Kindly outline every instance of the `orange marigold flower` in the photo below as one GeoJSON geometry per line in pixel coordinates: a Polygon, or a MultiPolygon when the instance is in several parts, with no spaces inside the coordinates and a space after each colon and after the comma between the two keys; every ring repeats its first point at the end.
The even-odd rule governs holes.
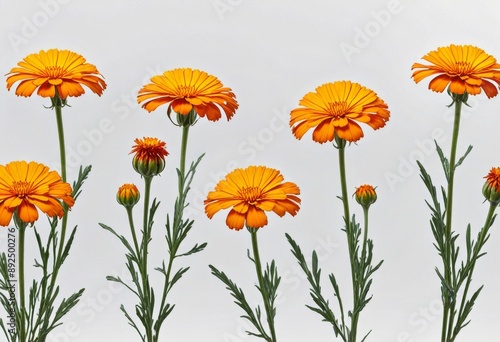
{"type": "Polygon", "coordinates": [[[68,96],[77,97],[85,93],[83,86],[84,85],[100,96],[106,87],[105,81],[94,65],[87,63],[84,57],[76,53],[66,50],[51,49],[47,51],[42,50],[38,53],[30,54],[18,63],[18,67],[13,68],[7,76],[7,89],[9,90],[16,82],[21,81],[16,89],[16,95],[27,97],[31,96],[34,91],[38,89],[37,94],[43,97],[48,97],[53,98],[57,95],[62,99],[66,99],[68,96]]]}
{"type": "Polygon", "coordinates": [[[118,190],[116,197],[118,203],[125,207],[131,207],[135,206],[138,202],[140,198],[140,194],[138,188],[133,184],[123,184],[118,190]]]}
{"type": "Polygon", "coordinates": [[[360,205],[364,207],[368,207],[372,204],[376,202],[377,198],[377,195],[373,186],[365,184],[357,188],[354,195],[356,200],[360,205]]]}
{"type": "Polygon", "coordinates": [[[67,183],[63,182],[59,174],[55,171],[49,171],[48,166],[34,162],[27,163],[26,161],[15,161],[5,165],[0,165],[0,225],[5,226],[9,225],[13,214],[17,209],[17,215],[22,222],[33,223],[38,219],[38,208],[50,217],[57,215],[60,219],[64,214],[64,210],[59,200],[61,200],[71,207],[74,203],[71,186],[67,183]]]}
{"type": "Polygon", "coordinates": [[[485,175],[486,181],[482,190],[483,194],[487,200],[493,203],[500,203],[500,167],[493,167],[490,171],[486,177],[485,175]]]}
{"type": "Polygon", "coordinates": [[[187,115],[193,110],[201,117],[207,116],[208,120],[213,121],[218,121],[221,117],[221,108],[229,121],[232,117],[239,106],[231,89],[223,86],[221,82],[215,77],[203,71],[186,68],[177,68],[151,78],[152,83],[145,85],[139,92],[137,100],[149,112],[155,110],[158,106],[169,103],[167,112],[169,115],[172,108],[174,112],[183,115],[187,115]]]}
{"type": "Polygon", "coordinates": [[[135,152],[132,162],[134,169],[140,174],[147,177],[151,176],[155,176],[161,173],[165,167],[165,157],[169,154],[166,149],[166,143],[156,138],[148,137],[141,139],[136,139],[133,141],[137,144],[132,147],[131,154],[135,152]]]}
{"type": "Polygon", "coordinates": [[[384,127],[390,116],[387,104],[378,97],[376,93],[359,84],[348,81],[340,81],[333,83],[327,83],[317,87],[315,92],[308,93],[299,102],[300,107],[292,110],[290,124],[293,133],[298,140],[309,130],[314,127],[312,139],[317,142],[322,143],[333,140],[335,135],[347,141],[353,142],[357,141],[365,135],[357,122],[366,123],[375,130],[384,127]]]}
{"type": "Polygon", "coordinates": [[[491,81],[493,81],[500,85],[500,65],[493,56],[489,55],[479,48],[469,45],[451,45],[446,47],[440,47],[436,50],[430,52],[421,58],[431,63],[431,65],[426,65],[418,63],[413,64],[412,69],[420,69],[413,72],[412,77],[416,83],[429,76],[436,75],[430,82],[428,88],[436,92],[443,92],[449,86],[449,92],[456,94],[463,94],[466,92],[472,95],[476,95],[481,93],[482,88],[489,99],[497,95],[498,91],[497,87],[491,81]]]}
{"type": "Polygon", "coordinates": [[[267,217],[264,211],[272,211],[281,217],[288,213],[295,216],[299,209],[299,205],[301,201],[296,195],[300,194],[299,188],[292,182],[283,182],[284,178],[278,170],[261,166],[250,166],[245,169],[236,169],[230,173],[222,180],[217,184],[214,190],[208,193],[207,198],[204,202],[206,215],[211,219],[215,213],[222,209],[232,208],[227,216],[226,223],[229,228],[238,230],[242,229],[244,225],[251,228],[260,228],[267,225],[267,217]]]}

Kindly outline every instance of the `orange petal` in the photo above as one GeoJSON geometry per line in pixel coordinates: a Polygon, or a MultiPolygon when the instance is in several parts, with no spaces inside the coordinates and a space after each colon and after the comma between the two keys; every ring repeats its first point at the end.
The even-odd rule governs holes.
{"type": "Polygon", "coordinates": [[[28,223],[32,223],[36,221],[38,218],[38,212],[35,206],[25,201],[18,207],[18,215],[20,219],[24,222],[28,223]]]}
{"type": "Polygon", "coordinates": [[[226,223],[229,228],[231,229],[240,230],[243,228],[245,220],[245,215],[237,212],[233,210],[231,210],[228,215],[226,219],[226,223]]]}
{"type": "Polygon", "coordinates": [[[171,104],[172,108],[175,112],[183,115],[187,115],[192,109],[193,108],[191,104],[183,99],[176,99],[178,100],[174,100],[171,104]]]}
{"type": "Polygon", "coordinates": [[[5,207],[3,203],[0,203],[0,226],[7,226],[10,224],[12,217],[13,214],[15,210],[15,208],[9,208],[5,207]]]}
{"type": "Polygon", "coordinates": [[[337,128],[337,133],[339,137],[347,141],[354,142],[358,141],[358,140],[364,136],[363,132],[359,125],[353,121],[352,120],[348,126],[342,127],[337,128]]]}
{"type": "Polygon", "coordinates": [[[267,217],[264,211],[255,207],[256,206],[250,206],[248,211],[246,215],[246,225],[252,228],[261,228],[266,225],[267,225],[268,221],[267,222],[267,217]]]}

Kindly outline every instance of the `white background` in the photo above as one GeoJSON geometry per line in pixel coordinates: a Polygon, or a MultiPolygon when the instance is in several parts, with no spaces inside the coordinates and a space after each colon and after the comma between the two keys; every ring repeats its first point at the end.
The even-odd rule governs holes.
{"type": "MultiPolygon", "coordinates": [[[[154,136],[166,141],[170,154],[165,172],[153,182],[154,194],[161,202],[151,249],[152,264],[158,265],[166,250],[162,232],[167,212],[172,212],[176,189],[175,169],[179,161],[180,130],[167,121],[165,105],[149,115],[135,103],[137,91],[152,76],[177,67],[199,68],[217,77],[236,94],[240,106],[232,121],[209,122],[203,118],[189,133],[188,161],[206,152],[191,190],[189,215],[197,221],[185,249],[197,242],[209,242],[206,250],[177,264],[192,267],[171,292],[170,302],[177,305],[163,327],[161,341],[243,342],[257,340],[243,333],[248,326],[224,285],[209,272],[208,263],[226,272],[244,290],[254,306],[260,301],[256,292],[254,268],[245,255],[251,240],[247,231],[230,231],[224,223],[227,212],[220,212],[211,221],[204,215],[202,201],[218,180],[237,167],[260,164],[279,169],[288,181],[294,181],[301,189],[302,206],[296,218],[269,216],[269,224],[259,234],[262,260],[276,260],[282,279],[276,324],[279,341],[335,341],[331,327],[303,305],[311,304],[308,287],[283,235],[290,232],[307,255],[317,248],[325,276],[332,271],[338,276],[347,302],[350,295],[350,279],[341,209],[337,151],[329,144],[314,143],[309,132],[300,142],[294,138],[288,126],[289,114],[304,94],[324,83],[347,79],[373,89],[389,106],[391,117],[385,128],[375,131],[364,125],[365,137],[347,149],[348,191],[366,182],[377,186],[379,199],[371,209],[370,235],[375,243],[375,260],[386,260],[374,277],[372,301],[361,314],[359,335],[373,329],[368,341],[381,342],[438,341],[441,317],[439,282],[434,269],[439,263],[428,221],[431,214],[423,201],[428,197],[413,160],[421,159],[438,183],[444,181],[431,140],[436,138],[448,152],[452,121],[449,96],[427,91],[427,79],[416,86],[411,78],[411,65],[432,49],[451,44],[472,44],[499,58],[498,27],[498,6],[493,1],[329,0],[274,0],[97,1],[57,0],[23,1],[1,0],[0,73],[4,75],[28,54],[51,48],[68,49],[81,54],[105,76],[108,86],[101,98],[89,91],[82,97],[70,99],[70,107],[63,110],[67,139],[69,178],[74,179],[79,165],[93,164],[92,172],[70,217],[71,224],[79,224],[77,237],[60,277],[63,296],[85,287],[83,298],[48,341],[139,341],[119,309],[121,302],[132,312],[135,301],[126,290],[105,280],[106,275],[126,274],[123,246],[97,224],[104,222],[127,235],[126,211],[115,202],[115,192],[122,183],[133,182],[142,187],[141,178],[131,169],[129,153],[135,137],[154,136]]],[[[456,176],[455,227],[462,235],[468,221],[476,232],[488,211],[481,194],[484,177],[492,166],[500,166],[498,131],[500,123],[500,98],[488,100],[484,94],[470,98],[471,108],[464,108],[459,148],[461,154],[470,143],[475,147],[456,176]]],[[[1,164],[16,160],[35,160],[57,168],[59,158],[55,118],[47,99],[18,97],[0,87],[1,164]]],[[[486,284],[472,312],[472,321],[456,341],[500,341],[498,275],[500,234],[498,222],[486,247],[488,253],[477,265],[474,285],[486,284]]],[[[361,208],[352,200],[351,209],[361,219],[361,208]]],[[[5,247],[5,231],[1,231],[0,246],[5,247]]],[[[332,293],[325,281],[324,293],[332,293]]],[[[139,223],[141,210],[135,212],[139,223]]]]}

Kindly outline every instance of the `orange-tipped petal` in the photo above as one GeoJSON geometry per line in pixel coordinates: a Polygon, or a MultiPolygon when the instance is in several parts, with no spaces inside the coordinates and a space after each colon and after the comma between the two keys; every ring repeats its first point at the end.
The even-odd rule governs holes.
{"type": "Polygon", "coordinates": [[[239,106],[230,88],[224,87],[220,81],[214,76],[210,75],[203,71],[187,68],[179,68],[164,72],[162,75],[158,75],[151,78],[151,83],[142,87],[137,96],[137,101],[143,105],[141,106],[150,112],[156,109],[160,105],[168,103],[171,108],[177,113],[184,115],[189,114],[193,108],[199,117],[206,117],[211,121],[217,121],[221,116],[223,110],[227,119],[230,120],[239,106]]]}
{"type": "Polygon", "coordinates": [[[290,126],[295,137],[300,140],[308,130],[313,128],[313,140],[319,143],[332,142],[337,132],[339,137],[349,141],[356,141],[363,137],[363,133],[360,127],[356,122],[368,123],[370,127],[376,129],[384,126],[385,122],[389,120],[390,114],[388,107],[373,91],[356,83],[348,81],[340,81],[332,83],[326,83],[316,88],[316,92],[307,93],[299,102],[302,107],[292,110],[290,116],[290,126]]]}
{"type": "Polygon", "coordinates": [[[17,67],[13,68],[7,76],[7,89],[9,90],[16,82],[21,81],[16,90],[16,95],[30,97],[37,88],[37,94],[42,97],[55,97],[57,87],[59,97],[65,99],[69,96],[76,97],[82,95],[85,91],[81,85],[84,85],[100,96],[106,87],[106,83],[93,64],[86,63],[85,59],[81,56],[73,52],[66,50],[51,49],[47,51],[43,51],[26,56],[23,61],[19,62],[17,67]]]}
{"type": "Polygon", "coordinates": [[[33,223],[39,218],[38,209],[50,217],[57,216],[62,217],[64,213],[61,201],[71,207],[74,203],[71,186],[67,183],[63,182],[57,171],[51,171],[45,165],[34,162],[16,161],[4,166],[0,164],[0,225],[5,226],[9,224],[12,218],[13,213],[17,208],[17,214],[20,219],[27,223],[33,223]]]}
{"type": "Polygon", "coordinates": [[[216,185],[215,190],[208,193],[207,198],[204,202],[205,206],[205,212],[210,219],[220,210],[231,208],[226,220],[228,228],[240,230],[245,224],[249,227],[254,228],[263,228],[268,222],[266,212],[272,211],[282,217],[286,212],[295,215],[299,209],[300,199],[296,196],[300,194],[300,190],[293,182],[287,182],[283,183],[284,178],[278,170],[273,169],[262,166],[250,166],[245,169],[237,169],[229,173],[224,180],[222,180],[216,185]]]}
{"type": "Polygon", "coordinates": [[[460,95],[466,93],[473,95],[481,94],[481,88],[485,92],[488,98],[496,96],[498,92],[492,81],[500,85],[500,66],[494,57],[488,54],[483,50],[474,46],[468,45],[453,45],[444,47],[440,47],[436,50],[430,52],[422,58],[432,64],[428,65],[418,63],[414,63],[412,67],[413,72],[412,76],[416,84],[425,78],[434,75],[438,75],[429,82],[429,89],[438,92],[442,92],[449,86],[450,92],[460,95]]]}

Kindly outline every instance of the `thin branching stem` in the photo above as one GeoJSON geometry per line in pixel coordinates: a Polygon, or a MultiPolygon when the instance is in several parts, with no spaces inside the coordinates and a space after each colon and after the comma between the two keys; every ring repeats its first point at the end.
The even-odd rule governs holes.
{"type": "Polygon", "coordinates": [[[345,165],[345,148],[346,142],[341,139],[337,139],[338,143],[339,159],[339,166],[342,198],[344,213],[344,217],[349,256],[351,271],[353,298],[354,308],[351,319],[351,327],[349,335],[349,342],[356,342],[357,326],[359,318],[359,313],[356,307],[359,301],[359,297],[358,284],[356,274],[356,262],[354,234],[352,231],[350,216],[350,212],[347,191],[346,166],[345,165]]]}
{"type": "Polygon", "coordinates": [[[274,316],[273,309],[270,304],[271,300],[269,297],[268,289],[264,282],[264,278],[262,272],[262,268],[258,245],[257,233],[258,229],[248,228],[251,234],[253,257],[254,261],[259,284],[260,291],[264,302],[264,308],[265,306],[267,320],[270,331],[271,337],[271,342],[277,342],[274,322],[274,316]]]}
{"type": "MultiPolygon", "coordinates": [[[[453,264],[452,257],[452,215],[453,211],[454,179],[455,172],[456,156],[458,141],[462,103],[461,99],[457,99],[454,101],[455,109],[454,121],[450,154],[447,177],[448,182],[446,208],[445,239],[443,254],[442,256],[445,269],[444,274],[447,284],[451,284],[453,273],[451,265],[453,264]]],[[[454,298],[450,298],[447,293],[443,308],[442,342],[447,341],[448,336],[452,329],[450,325],[453,321],[454,310],[456,301],[454,298]]]]}
{"type": "Polygon", "coordinates": [[[18,225],[19,241],[18,251],[19,273],[19,278],[20,300],[20,328],[18,333],[20,342],[27,342],[27,333],[26,329],[28,325],[26,321],[26,317],[27,309],[26,311],[25,292],[25,268],[24,270],[25,262],[25,238],[26,224],[22,223],[18,225]]]}

